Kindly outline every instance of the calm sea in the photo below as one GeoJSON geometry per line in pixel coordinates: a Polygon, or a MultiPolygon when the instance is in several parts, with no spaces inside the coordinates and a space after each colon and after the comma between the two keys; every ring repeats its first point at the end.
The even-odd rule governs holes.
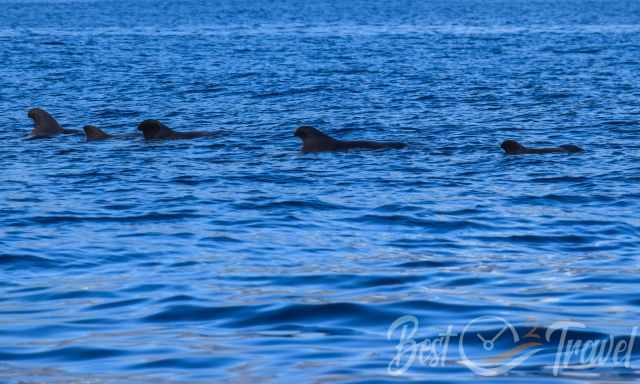
{"type": "Polygon", "coordinates": [[[640,341],[634,341],[640,318],[640,1],[627,0],[267,1],[0,1],[0,383],[246,383],[549,382],[631,382],[640,380],[640,341]],[[340,138],[403,141],[410,145],[404,150],[303,154],[292,130],[305,123],[340,138]],[[46,109],[68,129],[94,123],[117,138],[86,144],[83,135],[24,141],[32,126],[25,112],[36,106],[46,109]],[[210,130],[220,135],[188,141],[148,142],[134,136],[138,121],[156,118],[177,130],[210,130]],[[498,145],[509,137],[534,147],[576,143],[586,149],[583,155],[505,156],[498,145]]]}

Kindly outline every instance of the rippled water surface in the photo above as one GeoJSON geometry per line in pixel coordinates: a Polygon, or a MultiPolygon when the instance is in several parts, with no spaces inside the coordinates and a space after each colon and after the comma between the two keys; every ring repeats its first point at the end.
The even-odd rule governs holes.
{"type": "Polygon", "coordinates": [[[0,382],[28,383],[397,382],[405,380],[440,382],[480,380],[487,382],[630,382],[640,380],[640,341],[629,349],[627,367],[610,360],[589,369],[567,369],[556,376],[552,367],[560,341],[552,323],[570,320],[586,327],[572,326],[571,338],[583,340],[633,340],[633,327],[640,325],[639,260],[640,220],[640,1],[454,0],[450,1],[12,1],[0,2],[0,382]],[[537,326],[537,353],[503,374],[485,378],[464,364],[463,355],[508,359],[515,343],[503,335],[490,351],[476,336],[500,332],[502,318],[522,337],[537,326]],[[407,150],[303,154],[292,130],[302,124],[311,124],[339,138],[407,141],[407,150]],[[47,109],[68,129],[93,124],[116,136],[113,140],[85,143],[83,135],[24,141],[32,126],[26,111],[35,105],[47,109]],[[135,134],[138,121],[156,117],[177,130],[210,130],[218,135],[189,141],[146,142],[135,134]],[[447,354],[428,348],[412,357],[410,347],[397,354],[402,331],[412,327],[389,328],[400,316],[414,316],[415,342],[435,339],[450,327],[454,333],[447,354]],[[582,155],[504,156],[498,145],[509,137],[533,146],[576,144],[587,150],[582,155]],[[408,369],[400,376],[390,375],[406,362],[408,369]]]}

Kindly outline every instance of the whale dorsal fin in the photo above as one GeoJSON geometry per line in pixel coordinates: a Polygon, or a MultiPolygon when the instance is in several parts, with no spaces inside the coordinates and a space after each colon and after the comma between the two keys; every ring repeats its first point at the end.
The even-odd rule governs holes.
{"type": "Polygon", "coordinates": [[[36,137],[46,137],[58,134],[65,132],[64,131],[57,121],[47,112],[45,110],[38,108],[34,108],[28,111],[28,117],[32,119],[34,123],[34,127],[31,132],[30,136],[35,138],[36,137]]]}
{"type": "Polygon", "coordinates": [[[105,139],[110,137],[110,135],[109,135],[100,129],[92,125],[88,125],[83,128],[83,129],[85,133],[87,141],[88,140],[96,140],[105,139]]]}

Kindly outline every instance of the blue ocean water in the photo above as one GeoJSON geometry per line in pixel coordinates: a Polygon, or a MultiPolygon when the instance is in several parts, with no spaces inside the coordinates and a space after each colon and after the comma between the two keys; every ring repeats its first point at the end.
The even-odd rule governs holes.
{"type": "Polygon", "coordinates": [[[640,380],[640,341],[634,344],[635,327],[640,325],[640,187],[640,2],[629,0],[268,1],[30,1],[0,1],[0,383],[123,383],[302,382],[306,383],[465,382],[631,382],[640,380]],[[403,150],[302,154],[293,129],[307,123],[340,138],[404,141],[410,146],[403,150]],[[121,138],[87,144],[81,135],[24,141],[32,126],[25,112],[36,105],[46,109],[68,129],[93,124],[121,138]],[[626,360],[606,359],[592,367],[580,367],[577,354],[554,372],[565,321],[573,322],[566,339],[618,343],[626,360]],[[153,142],[123,137],[148,117],[159,119],[177,130],[210,130],[220,135],[191,141],[153,142]],[[581,155],[505,156],[498,145],[509,137],[535,147],[574,143],[587,150],[581,155]],[[536,351],[504,372],[478,370],[479,361],[498,368],[529,351],[536,351]],[[433,344],[451,329],[450,343],[433,344]],[[519,351],[513,348],[533,340],[539,344],[519,351]],[[520,338],[500,332],[507,323],[520,338]],[[495,344],[482,343],[497,334],[495,344]]]}

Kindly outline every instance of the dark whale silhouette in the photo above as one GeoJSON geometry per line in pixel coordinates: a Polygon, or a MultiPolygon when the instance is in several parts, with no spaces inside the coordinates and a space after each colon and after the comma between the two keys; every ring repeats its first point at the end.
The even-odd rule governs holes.
{"type": "Polygon", "coordinates": [[[294,131],[294,136],[299,137],[303,143],[302,152],[309,152],[332,151],[343,151],[353,149],[382,149],[393,148],[398,149],[406,147],[406,144],[397,142],[385,142],[363,141],[343,141],[335,139],[331,137],[311,126],[301,126],[294,131]]]}
{"type": "Polygon", "coordinates": [[[99,140],[111,138],[113,136],[106,133],[100,129],[92,125],[88,125],[84,127],[83,126],[84,133],[85,132],[87,142],[88,141],[95,140],[99,140]]]}
{"type": "Polygon", "coordinates": [[[142,131],[145,139],[190,139],[204,137],[214,136],[214,133],[210,132],[195,131],[189,132],[178,132],[174,131],[159,121],[149,119],[151,120],[145,120],[138,125],[138,130],[142,131]]]}
{"type": "Polygon", "coordinates": [[[557,147],[545,148],[528,148],[522,145],[514,140],[506,140],[501,144],[501,148],[508,154],[514,155],[527,154],[538,154],[561,153],[576,153],[583,152],[583,149],[577,146],[573,145],[562,145],[557,147]]]}
{"type": "Polygon", "coordinates": [[[34,123],[34,127],[31,132],[29,137],[30,139],[51,137],[60,134],[76,134],[80,132],[76,130],[63,129],[59,124],[49,113],[42,109],[38,108],[34,108],[28,111],[28,117],[32,119],[34,123]]]}

